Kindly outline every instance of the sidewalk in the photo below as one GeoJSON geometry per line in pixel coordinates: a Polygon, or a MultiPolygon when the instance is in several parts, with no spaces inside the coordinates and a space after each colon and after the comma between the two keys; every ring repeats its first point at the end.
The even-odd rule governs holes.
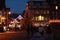
{"type": "Polygon", "coordinates": [[[3,32],[6,33],[17,33],[14,31],[6,31],[8,32],[3,32]]]}
{"type": "Polygon", "coordinates": [[[15,32],[17,31],[7,31],[5,32],[0,32],[0,34],[11,33],[23,33],[23,31],[20,32],[20,31],[15,32]]]}

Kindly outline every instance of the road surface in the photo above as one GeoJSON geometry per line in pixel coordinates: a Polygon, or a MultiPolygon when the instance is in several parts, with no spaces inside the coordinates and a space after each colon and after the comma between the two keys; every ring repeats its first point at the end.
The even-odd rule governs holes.
{"type": "Polygon", "coordinates": [[[6,32],[0,33],[0,40],[51,40],[49,39],[54,40],[53,37],[54,37],[53,34],[49,34],[44,36],[41,36],[41,34],[39,32],[35,33],[34,34],[31,38],[31,35],[28,39],[27,34],[27,32],[26,31],[23,31],[19,32],[6,32]]]}
{"type": "Polygon", "coordinates": [[[0,40],[27,40],[26,35],[28,35],[24,32],[3,32],[5,33],[0,33],[0,40]]]}

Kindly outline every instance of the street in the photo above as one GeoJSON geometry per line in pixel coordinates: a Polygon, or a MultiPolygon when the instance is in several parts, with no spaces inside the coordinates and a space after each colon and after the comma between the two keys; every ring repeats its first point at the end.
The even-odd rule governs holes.
{"type": "MultiPolygon", "coordinates": [[[[41,33],[36,32],[38,33],[33,33],[35,34],[31,37],[29,37],[29,39],[27,37],[27,32],[26,31],[23,31],[19,32],[8,32],[0,33],[0,40],[47,40],[45,39],[50,38],[51,39],[52,37],[52,40],[53,40],[53,39],[53,35],[48,35],[50,36],[46,35],[43,37],[39,34],[41,33]]],[[[50,39],[48,39],[48,40],[49,40],[50,39]]]]}
{"type": "Polygon", "coordinates": [[[26,40],[26,33],[22,32],[7,32],[3,33],[0,33],[0,40],[26,40]]]}

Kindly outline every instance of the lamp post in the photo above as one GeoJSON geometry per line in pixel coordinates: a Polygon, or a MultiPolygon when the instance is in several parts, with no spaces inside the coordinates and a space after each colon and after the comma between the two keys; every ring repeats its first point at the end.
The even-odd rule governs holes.
{"type": "Polygon", "coordinates": [[[7,26],[8,28],[8,23],[9,15],[12,13],[10,11],[7,11],[7,26]]]}
{"type": "Polygon", "coordinates": [[[58,6],[55,6],[56,14],[56,20],[57,18],[57,17],[58,13],[57,15],[58,6]]]}

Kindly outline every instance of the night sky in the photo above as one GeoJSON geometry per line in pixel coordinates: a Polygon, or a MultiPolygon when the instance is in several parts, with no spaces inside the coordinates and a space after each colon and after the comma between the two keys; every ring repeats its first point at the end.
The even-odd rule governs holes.
{"type": "Polygon", "coordinates": [[[21,13],[25,10],[26,6],[26,2],[30,1],[28,0],[6,0],[6,8],[10,8],[12,13],[21,13]]]}

